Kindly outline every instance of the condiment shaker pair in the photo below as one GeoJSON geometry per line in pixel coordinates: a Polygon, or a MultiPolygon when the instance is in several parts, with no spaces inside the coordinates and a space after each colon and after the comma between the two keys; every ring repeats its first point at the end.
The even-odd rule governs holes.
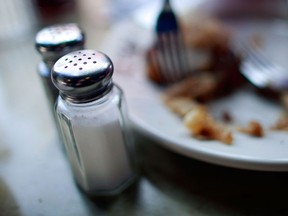
{"type": "MultiPolygon", "coordinates": [[[[56,86],[57,97],[50,97],[51,104],[55,103],[55,113],[57,117],[57,124],[60,130],[72,171],[75,179],[77,183],[86,193],[97,196],[105,196],[118,194],[130,185],[136,177],[134,144],[128,120],[126,103],[122,90],[112,82],[113,69],[113,64],[109,57],[103,53],[95,50],[79,49],[68,53],[65,51],[83,47],[84,35],[81,31],[78,31],[78,37],[73,37],[69,34],[58,41],[58,48],[46,49],[51,51],[45,61],[47,66],[51,71],[42,76],[45,81],[48,73],[51,77],[45,89],[49,92],[54,91],[56,86]],[[61,57],[51,54],[55,51],[65,55],[61,57]],[[72,46],[65,46],[70,43],[72,46]],[[70,40],[66,38],[70,36],[70,40]],[[71,43],[74,39],[75,43],[71,43]],[[53,86],[49,85],[53,82],[53,86]]],[[[57,37],[57,29],[54,37],[55,41],[57,37]]]]}

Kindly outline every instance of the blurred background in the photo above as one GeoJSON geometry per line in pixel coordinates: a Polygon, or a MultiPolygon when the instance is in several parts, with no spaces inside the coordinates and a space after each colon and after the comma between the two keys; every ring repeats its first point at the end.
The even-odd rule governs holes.
{"type": "MultiPolygon", "coordinates": [[[[91,35],[97,32],[97,35],[101,35],[106,31],[108,27],[121,20],[130,17],[137,17],[138,21],[150,26],[155,22],[156,16],[159,11],[162,4],[162,0],[133,0],[65,0],[30,0],[22,1],[12,0],[8,2],[1,0],[0,15],[1,24],[0,41],[1,45],[5,44],[4,40],[11,39],[14,41],[22,40],[33,34],[42,27],[57,23],[72,22],[76,22],[80,24],[89,36],[91,30],[91,35]]],[[[203,13],[211,14],[220,18],[227,18],[229,19],[239,17],[260,17],[258,16],[288,17],[287,12],[287,3],[283,0],[254,0],[250,1],[242,0],[219,0],[215,1],[209,0],[195,0],[191,1],[185,0],[179,1],[171,1],[177,13],[181,13],[182,10],[188,7],[195,6],[199,7],[203,13]]]]}
{"type": "MultiPolygon", "coordinates": [[[[102,205],[96,207],[80,195],[71,177],[69,166],[63,156],[63,151],[59,151],[59,143],[54,124],[37,71],[37,66],[41,59],[35,48],[35,35],[41,28],[54,24],[75,22],[79,24],[87,36],[86,47],[90,49],[100,49],[104,46],[109,53],[112,49],[117,39],[117,34],[127,30],[120,25],[128,20],[146,31],[152,32],[154,27],[156,18],[163,2],[158,0],[8,0],[0,0],[0,215],[55,215],[55,209],[67,215],[93,215],[93,212],[104,215],[105,211],[102,205]],[[109,41],[112,37],[115,41],[109,41]]],[[[170,215],[194,213],[202,215],[251,215],[250,209],[243,209],[242,200],[249,200],[245,203],[253,209],[254,215],[263,215],[261,210],[265,204],[259,202],[255,204],[253,198],[258,199],[253,190],[261,196],[259,201],[268,201],[264,197],[267,188],[272,206],[268,213],[279,215],[287,214],[286,197],[280,196],[281,200],[274,199],[287,183],[287,175],[281,176],[264,175],[247,172],[238,173],[233,170],[206,165],[178,156],[166,151],[162,152],[163,165],[155,152],[163,151],[152,145],[152,150],[147,150],[146,156],[155,154],[153,158],[157,158],[156,162],[147,161],[143,168],[155,169],[151,175],[156,179],[157,185],[143,179],[139,185],[139,193],[133,189],[114,206],[109,209],[115,216],[119,212],[125,213],[130,211],[131,215],[149,215],[156,212],[160,215],[170,215]],[[189,167],[189,172],[196,175],[186,178],[187,173],[178,167],[189,167]],[[228,197],[218,199],[227,184],[230,189],[223,193],[228,197]],[[276,190],[270,187],[273,183],[261,181],[266,177],[276,185],[276,190]],[[184,176],[179,180],[170,169],[171,165],[179,176],[184,176]],[[241,186],[242,174],[247,178],[241,186]],[[166,182],[165,176],[167,172],[170,180],[166,182]],[[165,166],[168,171],[158,172],[165,166]],[[234,197],[242,197],[241,203],[239,198],[232,202],[234,197]],[[214,184],[215,175],[218,181],[214,184]],[[278,208],[280,214],[274,212],[278,208]],[[155,202],[151,197],[158,198],[155,202]],[[163,207],[160,212],[158,205],[163,207]],[[196,187],[189,188],[194,183],[196,187]],[[204,173],[203,168],[209,170],[204,173]],[[246,189],[246,194],[241,192],[246,189]]],[[[280,18],[288,24],[288,12],[287,2],[283,0],[170,0],[176,13],[180,15],[184,10],[194,6],[201,13],[214,16],[228,23],[239,19],[280,18]]],[[[120,53],[111,51],[112,55],[116,56],[120,53]]],[[[147,39],[137,38],[140,43],[147,39]]],[[[129,32],[129,37],[134,37],[133,32],[129,32]]],[[[122,47],[124,52],[132,51],[122,47]]],[[[146,144],[142,136],[140,142],[146,144]]]]}

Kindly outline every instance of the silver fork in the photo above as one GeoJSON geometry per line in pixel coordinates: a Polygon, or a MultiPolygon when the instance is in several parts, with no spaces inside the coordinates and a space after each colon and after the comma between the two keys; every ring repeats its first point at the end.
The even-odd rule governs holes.
{"type": "Polygon", "coordinates": [[[266,57],[264,52],[259,48],[257,48],[245,43],[239,45],[240,52],[242,52],[243,56],[242,62],[240,68],[241,73],[255,86],[259,88],[269,88],[276,91],[281,91],[288,90],[288,70],[281,66],[274,63],[266,57]]]}
{"type": "Polygon", "coordinates": [[[176,17],[171,7],[169,0],[165,0],[161,11],[158,17],[156,24],[156,41],[150,53],[150,61],[158,73],[158,76],[161,77],[164,83],[173,83],[185,77],[189,72],[189,66],[185,47],[180,29],[178,25],[176,17]]]}

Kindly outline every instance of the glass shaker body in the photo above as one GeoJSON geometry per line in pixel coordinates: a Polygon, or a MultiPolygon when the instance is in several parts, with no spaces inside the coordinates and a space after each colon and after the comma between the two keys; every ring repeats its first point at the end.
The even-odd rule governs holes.
{"type": "Polygon", "coordinates": [[[76,182],[84,191],[91,195],[100,196],[114,195],[119,193],[132,183],[136,176],[135,168],[134,147],[133,138],[130,129],[125,100],[122,90],[112,82],[113,65],[110,59],[104,54],[97,51],[89,50],[82,50],[73,52],[64,56],[56,62],[52,70],[52,80],[55,86],[59,89],[60,93],[55,108],[65,147],[76,182]]]}
{"type": "Polygon", "coordinates": [[[66,149],[72,168],[75,180],[83,190],[93,195],[111,195],[119,193],[129,185],[133,180],[135,176],[134,151],[132,144],[131,136],[127,120],[125,103],[122,92],[118,87],[114,85],[111,91],[101,98],[91,102],[86,103],[76,104],[66,101],[59,97],[56,106],[56,110],[63,136],[66,149]]]}
{"type": "Polygon", "coordinates": [[[38,66],[38,70],[39,76],[43,85],[46,96],[48,100],[49,105],[52,111],[54,108],[54,106],[57,99],[59,95],[59,90],[55,87],[51,81],[51,67],[47,66],[43,61],[41,61],[38,66]]]}

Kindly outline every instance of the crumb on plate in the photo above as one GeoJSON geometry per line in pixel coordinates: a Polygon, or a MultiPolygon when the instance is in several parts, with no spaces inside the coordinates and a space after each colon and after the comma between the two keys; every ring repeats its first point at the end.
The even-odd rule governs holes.
{"type": "Polygon", "coordinates": [[[231,144],[233,141],[232,133],[231,132],[226,125],[220,123],[214,120],[214,119],[209,113],[206,109],[201,108],[197,108],[187,113],[184,117],[184,124],[190,131],[193,136],[200,139],[217,140],[223,143],[227,144],[231,144]]]}
{"type": "Polygon", "coordinates": [[[238,130],[239,131],[246,134],[256,137],[263,137],[264,135],[264,130],[262,126],[259,122],[255,121],[250,121],[247,127],[239,127],[238,130]]]}
{"type": "Polygon", "coordinates": [[[288,116],[285,112],[285,114],[281,115],[277,121],[271,128],[271,130],[287,131],[288,131],[288,116]]]}

